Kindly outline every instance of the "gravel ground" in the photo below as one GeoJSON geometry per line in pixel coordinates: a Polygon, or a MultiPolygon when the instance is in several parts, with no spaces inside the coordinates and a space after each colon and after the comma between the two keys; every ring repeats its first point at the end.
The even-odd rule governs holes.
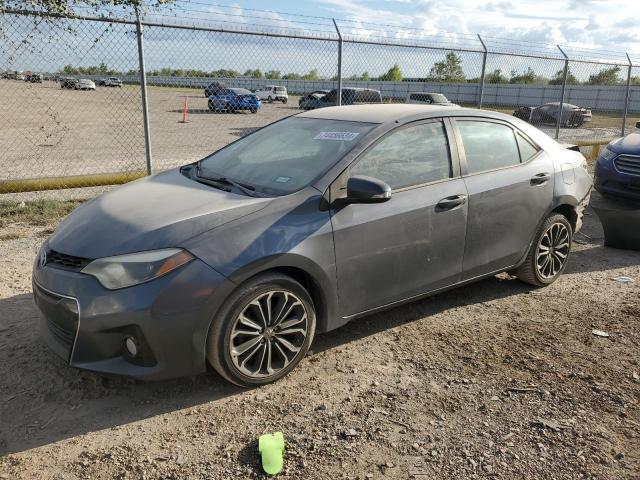
{"type": "Polygon", "coordinates": [[[246,391],[226,384],[215,374],[159,383],[142,383],[72,370],[41,344],[36,335],[37,312],[30,293],[30,266],[45,230],[32,228],[28,237],[0,243],[0,479],[212,479],[261,478],[256,440],[261,433],[283,430],[287,444],[284,473],[278,478],[301,479],[369,478],[426,479],[637,479],[640,469],[640,253],[602,247],[602,231],[593,213],[587,210],[584,234],[578,234],[567,273],[552,286],[537,290],[503,274],[469,286],[361,319],[317,338],[310,354],[294,372],[277,384],[246,391]],[[623,274],[636,281],[624,284],[613,280],[623,274]],[[592,329],[606,331],[610,337],[595,336],[592,329]]]}

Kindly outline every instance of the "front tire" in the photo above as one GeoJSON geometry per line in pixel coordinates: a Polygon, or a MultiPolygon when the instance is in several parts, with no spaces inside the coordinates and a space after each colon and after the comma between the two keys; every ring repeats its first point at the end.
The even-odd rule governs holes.
{"type": "Polygon", "coordinates": [[[565,216],[558,214],[552,214],[545,221],[540,228],[523,264],[515,271],[515,275],[523,282],[540,287],[553,283],[563,272],[566,267],[571,248],[573,231],[571,225],[565,216]]]}
{"type": "Polygon", "coordinates": [[[227,380],[241,387],[253,387],[277,381],[296,367],[306,354],[313,340],[316,326],[316,317],[313,302],[307,291],[297,282],[288,276],[276,273],[267,273],[253,278],[237,289],[226,301],[211,325],[207,339],[207,359],[216,371],[227,380]]]}

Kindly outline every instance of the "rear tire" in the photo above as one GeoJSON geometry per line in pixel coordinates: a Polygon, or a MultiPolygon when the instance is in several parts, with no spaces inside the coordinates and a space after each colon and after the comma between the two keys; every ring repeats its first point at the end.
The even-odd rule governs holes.
{"type": "Polygon", "coordinates": [[[292,371],[305,356],[314,338],[316,323],[316,317],[313,302],[306,289],[290,277],[277,273],[266,273],[255,277],[239,287],[226,301],[212,322],[207,338],[206,351],[208,360],[214,369],[227,380],[241,387],[253,387],[277,381],[292,371]]]}
{"type": "Polygon", "coordinates": [[[571,225],[565,216],[558,214],[552,214],[547,218],[538,231],[524,262],[514,273],[523,282],[539,287],[546,286],[554,282],[563,272],[566,267],[571,248],[573,230],[571,225]]]}
{"type": "Polygon", "coordinates": [[[283,104],[287,104],[288,100],[287,98],[283,98],[282,102],[283,104]]]}

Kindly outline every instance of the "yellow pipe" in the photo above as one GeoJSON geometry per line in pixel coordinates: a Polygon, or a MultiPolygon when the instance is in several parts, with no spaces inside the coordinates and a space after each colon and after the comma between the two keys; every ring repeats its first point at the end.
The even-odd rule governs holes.
{"type": "Polygon", "coordinates": [[[142,171],[133,171],[135,172],[117,173],[111,173],[88,175],[43,178],[21,179],[0,181],[0,194],[63,189],[122,184],[146,176],[146,172],[142,171]]]}

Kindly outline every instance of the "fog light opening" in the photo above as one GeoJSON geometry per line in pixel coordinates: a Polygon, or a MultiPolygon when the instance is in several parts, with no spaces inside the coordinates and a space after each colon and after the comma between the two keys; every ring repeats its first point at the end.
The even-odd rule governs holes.
{"type": "Polygon", "coordinates": [[[138,346],[134,338],[130,336],[126,336],[125,339],[124,343],[125,349],[130,356],[135,358],[138,354],[138,346]]]}

